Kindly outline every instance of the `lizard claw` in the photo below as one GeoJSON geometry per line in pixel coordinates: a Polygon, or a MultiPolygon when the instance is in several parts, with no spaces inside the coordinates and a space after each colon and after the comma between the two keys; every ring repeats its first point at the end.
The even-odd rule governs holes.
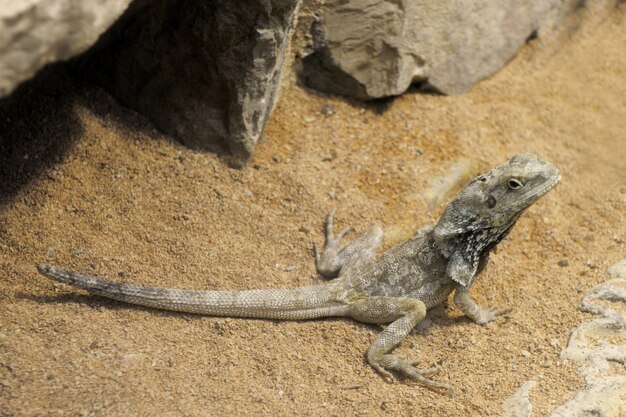
{"type": "Polygon", "coordinates": [[[324,255],[329,249],[335,251],[337,250],[338,242],[344,235],[351,231],[352,228],[346,228],[341,231],[335,239],[333,230],[333,226],[334,218],[337,208],[333,207],[328,214],[326,219],[325,228],[325,239],[324,248],[321,253],[316,243],[313,244],[313,250],[316,262],[319,263],[321,259],[324,255]]]}
{"type": "Polygon", "coordinates": [[[342,229],[336,236],[334,233],[333,226],[334,218],[336,211],[336,207],[333,207],[329,213],[326,220],[326,229],[325,240],[323,250],[320,251],[315,244],[313,249],[315,257],[317,271],[321,274],[330,277],[336,277],[343,264],[341,256],[344,251],[345,247],[341,247],[341,241],[345,235],[354,230],[353,226],[342,229]]]}
{"type": "Polygon", "coordinates": [[[377,371],[385,376],[391,376],[392,371],[407,378],[412,379],[430,388],[447,390],[449,396],[452,396],[452,387],[446,383],[435,381],[424,376],[438,374],[442,370],[438,364],[425,369],[419,369],[413,366],[416,361],[408,361],[391,354],[386,354],[376,359],[368,358],[369,362],[377,371]]]}
{"type": "Polygon", "coordinates": [[[493,306],[489,309],[496,317],[504,315],[512,311],[514,309],[511,307],[507,306],[500,308],[497,307],[497,306],[493,306]]]}
{"type": "MultiPolygon", "coordinates": [[[[416,367],[416,371],[421,375],[435,375],[439,374],[442,370],[441,365],[440,367],[437,363],[428,368],[424,369],[417,369],[416,367]]],[[[407,361],[412,366],[413,366],[417,365],[420,361],[416,359],[416,360],[407,361]]]]}
{"type": "Polygon", "coordinates": [[[501,316],[513,310],[511,307],[500,308],[496,306],[491,306],[490,308],[481,310],[475,322],[481,325],[485,325],[497,319],[497,317],[501,316]]]}
{"type": "Polygon", "coordinates": [[[334,218],[337,208],[333,207],[328,214],[326,220],[326,233],[327,237],[333,235],[333,224],[334,218]]]}
{"type": "Polygon", "coordinates": [[[325,246],[335,248],[333,249],[338,249],[341,239],[348,233],[355,229],[352,227],[347,227],[343,229],[335,236],[334,235],[333,228],[334,218],[337,208],[333,207],[327,216],[326,223],[326,235],[325,237],[326,241],[325,246]]]}
{"type": "Polygon", "coordinates": [[[354,231],[354,227],[350,226],[351,227],[347,227],[340,231],[338,235],[336,237],[337,242],[338,242],[348,233],[352,231],[354,231]]]}

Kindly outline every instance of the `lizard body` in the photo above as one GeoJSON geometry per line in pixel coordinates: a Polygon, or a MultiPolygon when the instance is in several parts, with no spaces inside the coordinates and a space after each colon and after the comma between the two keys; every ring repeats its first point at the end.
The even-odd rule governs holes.
{"type": "Polygon", "coordinates": [[[386,376],[396,373],[416,380],[430,387],[450,389],[448,385],[425,377],[436,372],[439,368],[417,369],[415,363],[390,353],[426,315],[427,310],[442,303],[454,292],[454,304],[472,320],[480,324],[491,322],[506,310],[486,309],[478,305],[469,295],[472,282],[486,265],[490,252],[510,231],[523,211],[558,184],[561,175],[555,166],[531,154],[520,154],[503,164],[472,180],[446,208],[436,226],[420,229],[414,237],[376,257],[376,251],[382,240],[382,231],[378,226],[344,247],[339,243],[350,228],[345,229],[335,235],[333,231],[334,210],[328,215],[324,248],[320,255],[315,247],[316,268],[321,275],[337,278],[321,284],[306,287],[236,291],[201,291],[155,288],[115,282],[66,271],[46,265],[37,266],[40,273],[54,280],[86,290],[94,294],[128,303],[169,310],[220,316],[291,320],[301,320],[332,316],[347,317],[366,323],[390,323],[368,349],[367,360],[377,371],[386,376]]]}

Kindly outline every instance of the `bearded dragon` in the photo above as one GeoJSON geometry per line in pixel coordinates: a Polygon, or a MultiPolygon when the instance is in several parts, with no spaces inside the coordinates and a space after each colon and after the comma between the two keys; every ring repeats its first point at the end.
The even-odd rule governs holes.
{"type": "Polygon", "coordinates": [[[385,376],[402,375],[432,388],[451,389],[447,384],[427,377],[439,371],[439,366],[422,369],[415,367],[416,363],[391,353],[425,316],[428,310],[444,302],[453,293],[453,302],[465,315],[478,324],[487,324],[506,311],[493,308],[483,308],[472,299],[469,293],[473,282],[487,264],[490,253],[509,233],[523,212],[553,188],[560,179],[559,170],[553,165],[531,154],[520,154],[470,181],[447,206],[436,225],[420,229],[411,239],[376,256],[376,252],[382,241],[383,233],[381,227],[374,227],[357,239],[346,245],[340,243],[351,228],[346,228],[335,235],[333,230],[334,208],[327,217],[324,248],[321,253],[315,248],[316,269],[320,274],[334,279],[319,284],[296,288],[258,289],[239,291],[202,291],[156,288],[116,282],[70,272],[46,265],[38,265],[38,271],[46,277],[85,290],[93,294],[128,303],[161,309],[216,316],[288,320],[302,320],[333,316],[350,318],[365,323],[388,324],[366,352],[367,361],[377,371],[385,376]]]}

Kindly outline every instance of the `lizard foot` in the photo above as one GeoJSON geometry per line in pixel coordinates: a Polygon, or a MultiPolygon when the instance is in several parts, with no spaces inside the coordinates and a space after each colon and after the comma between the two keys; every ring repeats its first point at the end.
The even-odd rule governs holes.
{"type": "Polygon", "coordinates": [[[369,356],[368,360],[372,367],[386,377],[392,377],[392,372],[414,380],[430,388],[446,390],[451,397],[452,389],[450,385],[430,379],[425,377],[425,375],[433,375],[439,373],[441,369],[440,365],[435,365],[426,369],[418,369],[413,365],[418,361],[407,361],[395,355],[389,354],[385,354],[375,359],[369,356]]]}
{"type": "Polygon", "coordinates": [[[327,277],[334,277],[338,276],[341,270],[361,262],[374,258],[377,249],[380,245],[382,241],[383,233],[381,228],[377,226],[372,227],[369,231],[345,245],[341,242],[345,235],[354,230],[352,227],[343,228],[336,236],[333,231],[333,223],[336,210],[334,207],[327,216],[326,226],[325,242],[323,252],[319,252],[317,246],[314,246],[314,251],[317,271],[321,274],[327,277]]]}
{"type": "Polygon", "coordinates": [[[326,220],[326,227],[325,242],[323,252],[320,253],[316,244],[315,243],[313,249],[316,262],[316,267],[319,273],[326,276],[336,276],[343,263],[340,258],[341,253],[343,250],[340,245],[341,241],[344,236],[355,229],[352,227],[347,227],[343,229],[335,236],[333,230],[333,224],[336,211],[336,207],[333,207],[329,213],[326,220]]]}
{"type": "Polygon", "coordinates": [[[454,301],[455,305],[468,317],[477,324],[485,325],[495,320],[499,316],[504,315],[512,310],[508,307],[500,308],[493,306],[486,309],[481,306],[469,296],[468,292],[469,288],[458,287],[455,292],[454,301]]]}
{"type": "Polygon", "coordinates": [[[513,309],[510,307],[505,307],[501,308],[494,306],[489,307],[491,308],[485,309],[481,309],[474,321],[478,324],[485,325],[497,319],[497,317],[501,316],[510,312],[513,309]]]}

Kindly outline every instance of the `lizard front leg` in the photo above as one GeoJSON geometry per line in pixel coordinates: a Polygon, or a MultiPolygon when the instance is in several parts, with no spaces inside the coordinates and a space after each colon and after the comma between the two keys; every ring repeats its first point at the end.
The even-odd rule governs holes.
{"type": "Polygon", "coordinates": [[[447,384],[431,380],[423,375],[433,374],[439,372],[439,367],[435,366],[424,370],[419,369],[415,367],[415,361],[410,361],[390,353],[411,331],[426,315],[427,308],[422,301],[410,298],[375,296],[358,298],[350,301],[349,316],[356,320],[369,323],[387,323],[391,322],[369,348],[367,352],[367,361],[375,370],[386,376],[391,376],[393,372],[415,380],[429,387],[445,389],[451,392],[451,387],[447,384]]]}
{"type": "Polygon", "coordinates": [[[465,315],[478,324],[484,325],[494,320],[499,316],[512,310],[509,308],[504,308],[500,309],[493,307],[486,309],[481,306],[474,300],[473,300],[469,294],[469,288],[458,284],[455,290],[454,301],[455,304],[465,315]]]}
{"type": "Polygon", "coordinates": [[[360,262],[373,258],[382,241],[383,233],[381,228],[376,226],[356,240],[342,247],[341,242],[342,238],[349,232],[353,230],[352,226],[342,229],[335,237],[333,230],[333,224],[336,208],[333,208],[328,215],[326,221],[326,232],[323,252],[320,255],[316,245],[314,248],[316,263],[316,268],[319,273],[328,277],[335,277],[339,275],[341,270],[360,262]]]}

